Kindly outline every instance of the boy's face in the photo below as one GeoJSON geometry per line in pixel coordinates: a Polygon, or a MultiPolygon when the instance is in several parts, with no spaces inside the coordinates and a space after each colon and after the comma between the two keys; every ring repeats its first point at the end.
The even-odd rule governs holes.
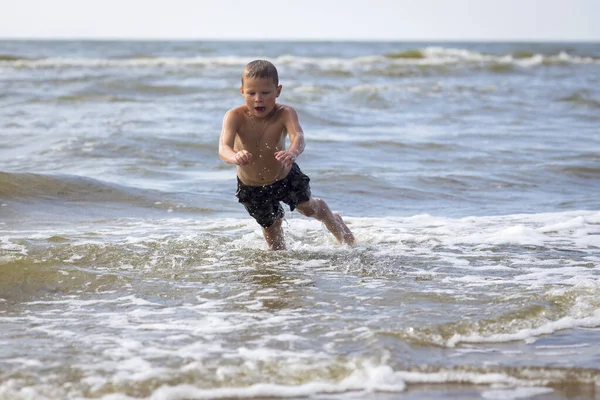
{"type": "Polygon", "coordinates": [[[281,85],[277,86],[271,78],[245,78],[241,87],[241,92],[245,99],[246,106],[252,115],[259,118],[268,116],[275,106],[277,97],[279,97],[282,87],[281,85]]]}

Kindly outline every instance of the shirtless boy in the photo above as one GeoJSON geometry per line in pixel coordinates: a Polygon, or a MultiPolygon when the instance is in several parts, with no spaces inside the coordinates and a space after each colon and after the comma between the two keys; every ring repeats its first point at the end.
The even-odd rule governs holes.
{"type": "Polygon", "coordinates": [[[240,89],[245,101],[244,105],[229,110],[225,115],[219,145],[219,157],[225,162],[236,165],[238,186],[236,195],[248,212],[261,226],[268,248],[275,250],[286,249],[282,226],[284,211],[280,202],[286,203],[292,212],[296,207],[301,214],[321,221],[340,243],[353,245],[355,240],[353,234],[338,214],[332,212],[324,200],[311,196],[309,177],[302,173],[295,161],[305,149],[304,135],[296,112],[292,107],[277,103],[282,87],[279,83],[277,68],[271,63],[264,60],[255,60],[246,65],[242,75],[242,85],[240,89]],[[289,147],[285,149],[286,135],[289,135],[289,147]]]}

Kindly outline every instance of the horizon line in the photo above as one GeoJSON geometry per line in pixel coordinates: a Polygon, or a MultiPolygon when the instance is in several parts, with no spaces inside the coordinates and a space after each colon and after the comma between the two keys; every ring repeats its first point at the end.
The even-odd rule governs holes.
{"type": "Polygon", "coordinates": [[[178,41],[237,42],[362,42],[419,43],[433,42],[440,43],[581,43],[600,44],[600,38],[509,38],[482,38],[478,39],[474,38],[431,38],[427,39],[407,38],[222,38],[168,37],[87,37],[67,36],[45,37],[28,37],[22,36],[16,37],[6,37],[0,36],[0,41],[115,41],[153,41],[157,42],[178,41]]]}

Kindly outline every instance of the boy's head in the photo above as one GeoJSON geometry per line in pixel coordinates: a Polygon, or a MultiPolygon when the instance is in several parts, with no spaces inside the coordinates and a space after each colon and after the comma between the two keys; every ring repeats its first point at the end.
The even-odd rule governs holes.
{"type": "Polygon", "coordinates": [[[243,72],[242,77],[242,87],[244,83],[244,79],[248,78],[252,79],[261,78],[269,78],[273,80],[275,86],[279,86],[278,72],[275,66],[271,62],[264,60],[254,60],[246,65],[243,72]]]}
{"type": "Polygon", "coordinates": [[[268,117],[272,111],[276,109],[276,101],[280,94],[282,88],[279,84],[277,70],[271,62],[264,60],[256,60],[247,64],[242,75],[242,83],[240,90],[245,99],[247,110],[254,116],[260,118],[268,117]]]}

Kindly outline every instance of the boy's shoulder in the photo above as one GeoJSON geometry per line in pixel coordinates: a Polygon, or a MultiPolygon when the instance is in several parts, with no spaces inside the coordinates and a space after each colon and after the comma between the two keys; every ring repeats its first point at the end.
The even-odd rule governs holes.
{"type": "Polygon", "coordinates": [[[249,118],[246,111],[246,107],[242,105],[243,106],[238,106],[231,109],[226,112],[224,118],[224,123],[231,124],[238,127],[245,122],[249,118]]]}
{"type": "Polygon", "coordinates": [[[295,110],[292,106],[284,104],[279,104],[279,106],[285,111],[289,111],[287,112],[291,111],[295,112],[295,110]]]}
{"type": "Polygon", "coordinates": [[[285,104],[277,103],[276,107],[276,111],[274,112],[274,116],[279,119],[283,119],[284,121],[288,120],[290,116],[297,115],[297,113],[295,109],[291,106],[285,104]]]}
{"type": "Polygon", "coordinates": [[[232,116],[240,117],[244,117],[247,116],[247,111],[246,113],[247,108],[245,105],[241,105],[233,108],[227,111],[226,114],[228,114],[232,116]]]}
{"type": "Polygon", "coordinates": [[[285,104],[279,103],[277,103],[277,106],[280,111],[284,111],[287,112],[291,111],[295,111],[293,107],[285,104]]]}

